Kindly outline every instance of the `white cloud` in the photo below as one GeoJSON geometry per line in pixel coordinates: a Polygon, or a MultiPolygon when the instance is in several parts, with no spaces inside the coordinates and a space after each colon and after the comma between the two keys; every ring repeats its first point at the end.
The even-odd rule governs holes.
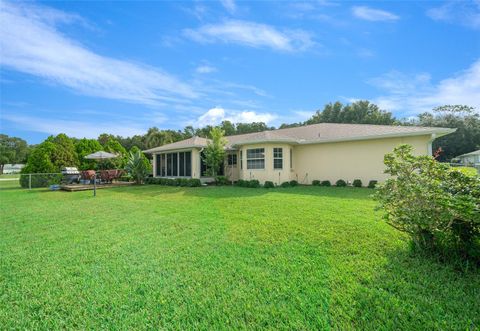
{"type": "Polygon", "coordinates": [[[280,51],[302,51],[314,45],[311,35],[303,30],[289,30],[281,31],[272,26],[251,22],[236,20],[228,20],[219,24],[212,24],[204,25],[197,29],[190,29],[184,30],[184,34],[192,40],[202,43],[212,43],[218,41],[226,43],[233,43],[258,48],[265,47],[280,51]]]}
{"type": "Polygon", "coordinates": [[[463,25],[475,29],[480,29],[480,0],[474,1],[448,1],[439,7],[432,8],[427,11],[427,15],[434,20],[463,25]]]}
{"type": "Polygon", "coordinates": [[[397,21],[400,17],[390,12],[382,10],[372,8],[365,6],[353,6],[352,11],[353,15],[358,18],[370,21],[397,21]]]}
{"type": "Polygon", "coordinates": [[[78,93],[86,95],[151,105],[158,104],[163,100],[177,101],[183,98],[196,98],[198,94],[192,87],[160,69],[96,54],[73,40],[68,38],[57,29],[59,24],[70,23],[81,20],[78,16],[73,15],[45,7],[28,4],[16,4],[2,0],[0,18],[0,63],[2,67],[37,76],[66,87],[78,93]]]}
{"type": "Polygon", "coordinates": [[[97,121],[94,123],[86,121],[72,120],[56,119],[19,115],[2,114],[2,119],[13,123],[24,130],[55,135],[59,133],[64,133],[71,137],[82,138],[96,138],[102,133],[107,132],[114,135],[129,136],[140,134],[144,134],[146,130],[144,127],[137,127],[132,125],[132,121],[120,122],[113,123],[108,121],[97,121]]]}
{"type": "Polygon", "coordinates": [[[194,124],[198,127],[202,127],[208,125],[217,125],[226,120],[230,121],[234,123],[243,123],[260,122],[271,123],[278,116],[268,113],[257,113],[253,111],[246,111],[226,110],[220,107],[216,107],[209,110],[198,118],[194,124]]]}
{"type": "Polygon", "coordinates": [[[220,1],[223,6],[228,12],[232,14],[235,13],[235,12],[237,8],[236,4],[234,0],[220,0],[220,1]]]}
{"type": "Polygon", "coordinates": [[[381,108],[400,113],[404,116],[408,116],[415,115],[419,113],[432,110],[434,107],[447,104],[463,104],[475,107],[480,112],[480,58],[467,69],[458,73],[452,77],[441,80],[436,84],[432,83],[430,75],[426,73],[421,73],[413,75],[408,75],[394,71],[377,78],[370,80],[370,83],[387,92],[385,95],[375,98],[373,101],[378,104],[381,108]]]}
{"type": "Polygon", "coordinates": [[[197,73],[204,74],[212,73],[218,70],[214,67],[209,65],[199,65],[195,70],[197,73]]]}

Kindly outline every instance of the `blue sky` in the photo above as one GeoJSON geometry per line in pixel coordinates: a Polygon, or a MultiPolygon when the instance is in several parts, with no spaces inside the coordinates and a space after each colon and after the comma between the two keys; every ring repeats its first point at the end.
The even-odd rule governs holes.
{"type": "Polygon", "coordinates": [[[480,108],[480,1],[464,2],[412,2],[344,2],[322,1],[290,2],[225,0],[217,2],[133,1],[72,1],[1,2],[0,46],[1,84],[0,108],[1,132],[25,138],[31,143],[38,143],[49,135],[63,132],[76,137],[97,137],[102,131],[127,136],[144,133],[149,127],[180,129],[187,125],[199,126],[218,123],[225,119],[237,122],[264,121],[271,125],[302,121],[328,102],[369,99],[399,117],[409,117],[442,104],[467,104],[480,108]]]}

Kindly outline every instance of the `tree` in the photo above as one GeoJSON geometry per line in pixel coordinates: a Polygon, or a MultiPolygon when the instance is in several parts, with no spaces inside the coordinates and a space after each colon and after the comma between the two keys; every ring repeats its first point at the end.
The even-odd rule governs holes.
{"type": "Polygon", "coordinates": [[[211,176],[216,177],[217,173],[219,169],[223,164],[225,156],[225,150],[224,148],[227,142],[224,136],[224,131],[218,127],[216,127],[211,130],[210,134],[211,140],[207,144],[207,146],[204,150],[204,156],[205,162],[207,166],[208,171],[211,176]]]}
{"type": "Polygon", "coordinates": [[[382,110],[376,105],[365,100],[360,100],[347,105],[344,105],[338,101],[333,104],[331,103],[327,104],[322,111],[318,110],[311,118],[304,123],[306,125],[320,123],[338,123],[361,124],[391,125],[399,123],[392,114],[393,113],[382,110]]]}
{"type": "Polygon", "coordinates": [[[85,159],[85,156],[94,153],[103,149],[103,148],[97,140],[93,139],[88,139],[84,138],[79,140],[75,144],[75,150],[77,154],[79,161],[79,169],[82,170],[96,169],[98,163],[94,160],[85,159]]]}
{"type": "Polygon", "coordinates": [[[142,157],[142,159],[145,164],[145,166],[150,174],[152,173],[152,165],[148,158],[146,156],[138,147],[134,146],[133,146],[130,151],[130,153],[136,154],[136,153],[140,152],[142,157]]]}
{"type": "Polygon", "coordinates": [[[0,174],[3,174],[4,164],[16,164],[25,162],[27,156],[28,150],[28,146],[26,141],[20,138],[16,137],[10,137],[4,134],[0,134],[0,174]]]}
{"type": "Polygon", "coordinates": [[[143,182],[149,171],[147,164],[145,162],[146,159],[141,151],[137,149],[137,151],[129,153],[125,168],[127,171],[134,179],[137,184],[141,184],[143,182]]]}
{"type": "Polygon", "coordinates": [[[51,136],[47,138],[47,141],[52,142],[54,146],[54,152],[50,156],[51,161],[54,165],[58,172],[64,167],[74,167],[78,166],[78,158],[75,149],[74,144],[72,139],[65,134],[61,133],[56,136],[51,136]]]}
{"type": "Polygon", "coordinates": [[[127,152],[123,146],[119,142],[119,141],[114,138],[110,137],[110,138],[104,146],[105,151],[117,155],[117,157],[112,159],[106,160],[102,162],[101,166],[105,168],[115,168],[117,169],[124,168],[126,161],[127,156],[127,152]]]}
{"type": "Polygon", "coordinates": [[[432,144],[433,150],[437,150],[441,148],[443,152],[438,157],[438,161],[449,161],[453,158],[459,155],[474,151],[480,148],[480,115],[476,113],[473,107],[462,105],[445,105],[434,109],[434,113],[424,113],[419,115],[417,120],[413,122],[414,125],[435,127],[457,128],[455,132],[436,139],[432,144]]]}
{"type": "Polygon", "coordinates": [[[236,129],[235,125],[231,122],[227,120],[223,120],[220,126],[223,131],[224,131],[226,136],[236,135],[236,129]]]}

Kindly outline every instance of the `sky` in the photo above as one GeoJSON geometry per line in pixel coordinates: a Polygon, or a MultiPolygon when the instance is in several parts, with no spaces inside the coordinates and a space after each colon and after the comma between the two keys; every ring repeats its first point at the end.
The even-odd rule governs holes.
{"type": "Polygon", "coordinates": [[[377,1],[373,2],[333,1],[156,1],[2,1],[0,6],[0,133],[23,137],[30,143],[39,143],[51,134],[63,133],[79,138],[94,138],[104,132],[125,136],[145,133],[148,128],[181,129],[188,125],[199,127],[218,124],[223,120],[238,122],[262,121],[273,126],[305,120],[327,103],[338,101],[347,103],[362,99],[371,101],[400,118],[408,118],[443,104],[466,104],[480,109],[480,1],[377,1]]]}

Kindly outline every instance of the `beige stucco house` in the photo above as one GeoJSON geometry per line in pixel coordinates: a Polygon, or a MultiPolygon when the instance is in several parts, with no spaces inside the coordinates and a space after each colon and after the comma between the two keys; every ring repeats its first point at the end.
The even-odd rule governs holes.
{"type": "MultiPolygon", "coordinates": [[[[340,179],[347,181],[361,179],[364,184],[371,180],[385,180],[383,159],[384,155],[400,144],[411,144],[418,155],[432,155],[432,141],[438,137],[454,132],[455,129],[426,127],[368,125],[323,123],[313,125],[231,136],[227,136],[226,157],[223,172],[231,181],[257,179],[262,183],[268,180],[278,184],[286,181],[295,180],[302,184],[310,184],[314,180],[328,180],[333,183],[340,179]]],[[[184,140],[144,151],[153,154],[153,174],[157,177],[186,177],[199,178],[206,182],[212,179],[206,176],[206,167],[201,156],[203,149],[207,146],[208,140],[200,137],[194,137],[184,140]]]]}

